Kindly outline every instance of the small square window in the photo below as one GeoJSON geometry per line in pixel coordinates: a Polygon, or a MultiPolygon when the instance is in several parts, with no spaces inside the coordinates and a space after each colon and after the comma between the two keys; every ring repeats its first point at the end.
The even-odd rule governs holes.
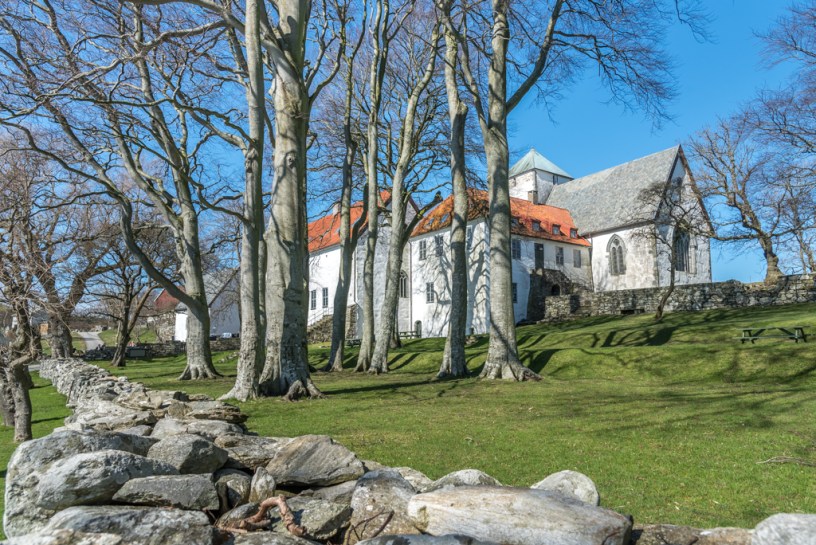
{"type": "Polygon", "coordinates": [[[559,265],[563,265],[564,263],[564,248],[562,247],[556,247],[556,264],[559,265]]]}
{"type": "Polygon", "coordinates": [[[419,260],[425,260],[427,256],[427,247],[426,240],[422,240],[420,241],[419,242],[419,260]]]}
{"type": "Polygon", "coordinates": [[[533,221],[532,223],[532,227],[533,231],[540,232],[542,229],[541,222],[539,221],[533,221]]]}
{"type": "Polygon", "coordinates": [[[521,259],[521,240],[511,240],[511,249],[512,259],[521,259]]]}
{"type": "Polygon", "coordinates": [[[442,235],[438,235],[434,237],[435,249],[435,255],[439,257],[443,256],[444,250],[444,241],[442,235]]]}
{"type": "Polygon", "coordinates": [[[570,231],[570,238],[574,239],[578,238],[578,233],[576,228],[571,228],[570,231]]]}
{"type": "Polygon", "coordinates": [[[434,284],[432,282],[428,282],[427,284],[426,282],[426,303],[434,303],[436,299],[435,294],[434,288],[434,284]]]}
{"type": "Polygon", "coordinates": [[[560,235],[561,233],[560,225],[553,225],[552,228],[552,234],[555,235],[560,235]]]}
{"type": "Polygon", "coordinates": [[[518,284],[516,283],[512,283],[512,301],[514,304],[518,302],[518,284]]]}

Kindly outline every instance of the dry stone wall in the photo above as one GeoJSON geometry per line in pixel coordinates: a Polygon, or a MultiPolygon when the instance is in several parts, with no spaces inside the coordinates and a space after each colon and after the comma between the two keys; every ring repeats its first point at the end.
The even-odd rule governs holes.
{"type": "MultiPolygon", "coordinates": [[[[734,281],[676,286],[667,303],[666,311],[695,311],[816,302],[816,275],[795,275],[782,277],[776,283],[743,283],[734,281]]],[[[560,296],[550,296],[545,299],[545,321],[561,321],[579,317],[626,314],[644,312],[655,312],[665,287],[604,292],[583,292],[560,296]]]]}
{"type": "Polygon", "coordinates": [[[76,359],[42,361],[41,372],[67,398],[74,415],[50,435],[20,444],[10,460],[6,477],[4,528],[8,544],[157,545],[307,545],[321,543],[379,545],[475,545],[497,543],[512,545],[765,545],[813,545],[816,534],[816,515],[776,515],[763,521],[756,531],[727,528],[707,530],[665,525],[633,527],[632,518],[599,506],[598,490],[588,477],[571,471],[555,473],[529,488],[505,487],[494,478],[476,469],[459,470],[435,481],[410,467],[391,468],[363,459],[327,436],[261,437],[248,432],[240,409],[205,396],[150,389],[76,359]]]}

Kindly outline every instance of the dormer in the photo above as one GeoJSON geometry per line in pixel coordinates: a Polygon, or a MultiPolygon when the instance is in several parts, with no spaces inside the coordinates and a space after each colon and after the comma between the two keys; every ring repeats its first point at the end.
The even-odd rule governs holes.
{"type": "Polygon", "coordinates": [[[512,166],[509,172],[510,190],[510,196],[531,201],[536,204],[545,204],[554,185],[564,183],[572,179],[569,174],[532,148],[521,159],[512,166]]]}

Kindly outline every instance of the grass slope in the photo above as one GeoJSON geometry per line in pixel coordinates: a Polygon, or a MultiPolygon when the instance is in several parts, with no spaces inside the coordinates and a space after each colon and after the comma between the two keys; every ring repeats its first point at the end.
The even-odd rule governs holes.
{"type": "MultiPolygon", "coordinates": [[[[567,324],[527,326],[518,330],[521,359],[545,378],[541,382],[517,384],[473,379],[434,381],[445,341],[441,339],[418,339],[391,353],[392,372],[384,376],[315,373],[313,378],[330,399],[292,403],[266,399],[241,404],[251,429],[263,435],[286,436],[310,433],[329,434],[364,457],[389,465],[414,467],[434,478],[465,467],[479,468],[509,485],[528,486],[557,470],[572,469],[588,474],[599,487],[603,505],[634,516],[637,522],[663,522],[707,527],[724,525],[750,527],[774,512],[816,512],[816,469],[793,464],[759,464],[777,455],[814,459],[816,447],[816,340],[805,344],[771,339],[743,346],[736,338],[742,325],[801,325],[816,334],[815,305],[673,314],[657,325],[647,316],[593,318],[567,324]]],[[[207,382],[176,382],[184,364],[183,358],[130,363],[126,369],[114,371],[153,386],[219,395],[231,388],[235,363],[233,355],[221,354],[215,364],[227,377],[207,382]]],[[[467,351],[470,369],[478,371],[486,356],[487,338],[482,338],[467,351]]],[[[321,366],[328,356],[325,345],[310,348],[312,364],[321,366]]],[[[347,367],[353,367],[356,349],[348,352],[347,367]]]]}

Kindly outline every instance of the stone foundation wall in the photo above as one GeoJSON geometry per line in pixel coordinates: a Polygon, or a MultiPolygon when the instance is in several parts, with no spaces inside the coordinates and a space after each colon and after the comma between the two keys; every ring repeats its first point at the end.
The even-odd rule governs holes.
{"type": "Polygon", "coordinates": [[[4,527],[8,545],[309,545],[339,543],[347,545],[494,545],[501,542],[517,545],[688,545],[765,545],[812,543],[791,538],[816,535],[816,515],[773,515],[752,530],[725,528],[706,530],[668,525],[633,526],[631,518],[599,506],[600,498],[592,480],[569,469],[553,474],[528,488],[504,487],[495,478],[475,469],[456,471],[435,481],[409,467],[390,468],[364,459],[326,436],[260,437],[247,432],[245,417],[237,407],[200,395],[150,389],[76,359],[41,361],[41,372],[66,398],[74,413],[50,435],[22,443],[10,458],[6,476],[4,527]]]}
{"type": "MultiPolygon", "coordinates": [[[[816,302],[816,275],[794,275],[780,278],[778,282],[770,284],[760,283],[743,283],[736,281],[676,286],[666,305],[666,311],[693,311],[816,302]]],[[[580,292],[569,295],[547,297],[545,301],[545,321],[560,321],[585,316],[628,314],[644,312],[654,312],[666,287],[604,292],[580,292]]]]}

